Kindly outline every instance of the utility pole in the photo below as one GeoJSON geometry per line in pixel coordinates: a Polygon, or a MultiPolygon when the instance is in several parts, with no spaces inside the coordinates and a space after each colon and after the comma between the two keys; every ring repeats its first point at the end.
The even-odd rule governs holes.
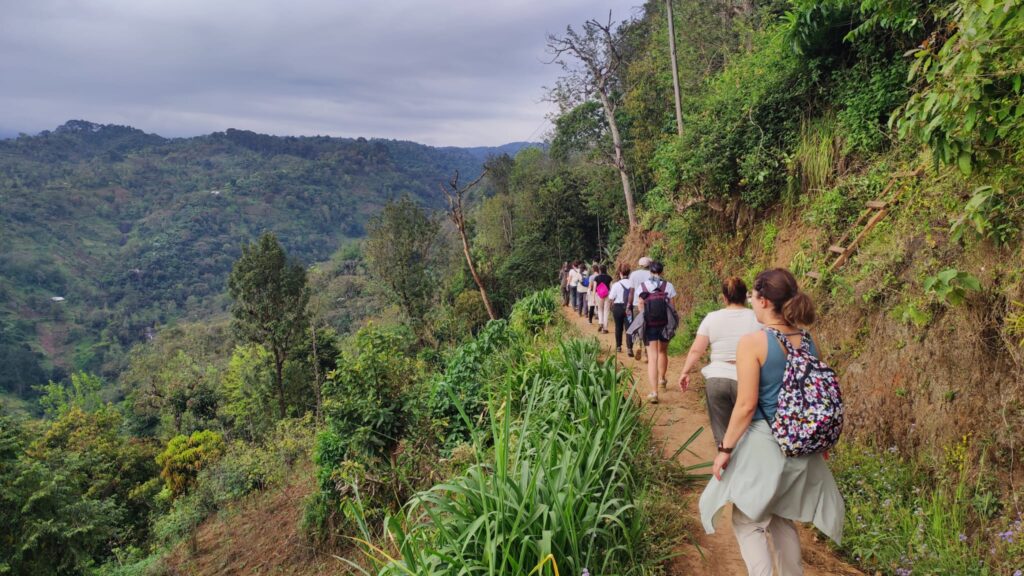
{"type": "Polygon", "coordinates": [[[680,87],[678,73],[678,67],[676,57],[676,52],[674,26],[674,20],[672,8],[672,0],[666,0],[666,9],[668,21],[668,31],[671,62],[674,92],[677,133],[681,136],[683,132],[682,120],[680,87]]]}

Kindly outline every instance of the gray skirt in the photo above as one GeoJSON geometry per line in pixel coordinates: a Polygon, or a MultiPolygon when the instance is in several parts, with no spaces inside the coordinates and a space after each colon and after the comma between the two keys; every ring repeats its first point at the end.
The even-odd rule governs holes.
{"type": "Polygon", "coordinates": [[[738,444],[720,482],[712,477],[700,498],[700,510],[702,523],[708,535],[714,533],[714,525],[727,503],[731,502],[747,516],[756,521],[761,521],[773,515],[800,522],[810,522],[838,544],[841,540],[845,519],[845,506],[829,467],[820,454],[801,457],[785,457],[765,420],[754,420],[738,444]]]}

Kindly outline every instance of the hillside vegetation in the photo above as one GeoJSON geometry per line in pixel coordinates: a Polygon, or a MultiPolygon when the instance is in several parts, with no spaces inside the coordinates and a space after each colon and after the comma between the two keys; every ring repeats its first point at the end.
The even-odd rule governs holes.
{"type": "Polygon", "coordinates": [[[128,348],[151,337],[158,327],[184,317],[198,318],[225,309],[224,289],[227,275],[244,242],[264,231],[273,231],[294,256],[307,263],[327,260],[347,239],[362,238],[366,221],[388,201],[407,195],[432,210],[444,204],[437,187],[456,170],[475,178],[485,157],[522,147],[519,143],[500,148],[433,148],[409,142],[319,137],[274,137],[236,129],[201,137],[169,139],[128,127],[71,121],[50,132],[0,141],[0,271],[0,332],[0,361],[8,368],[0,378],[0,389],[28,395],[31,387],[80,369],[112,377],[123,369],[128,348]]]}
{"type": "MultiPolygon", "coordinates": [[[[388,143],[269,138],[238,132],[173,143],[128,131],[150,148],[112,160],[126,176],[150,166],[199,205],[241,199],[231,223],[273,207],[283,210],[279,234],[256,237],[257,224],[245,224],[246,249],[206,247],[220,284],[200,275],[158,284],[178,308],[178,286],[208,286],[196,310],[230,310],[230,315],[170,325],[131,353],[116,383],[82,371],[39,392],[43,419],[0,417],[0,572],[80,574],[162,574],[218,565],[230,542],[210,551],[211,534],[251,532],[253,501],[293,507],[285,539],[317,552],[279,555],[274,570],[318,573],[326,556],[357,573],[557,573],[666,573],[664,552],[687,538],[678,489],[699,479],[654,454],[631,382],[613,364],[600,362],[593,342],[568,341],[551,286],[565,260],[634,264],[642,254],[664,261],[668,278],[680,289],[683,324],[669,352],[685,350],[701,318],[716,306],[721,279],[777,266],[790,267],[818,305],[815,340],[844,383],[847,431],[830,461],[848,508],[847,529],[837,553],[866,571],[888,574],[1014,574],[1024,567],[1020,452],[1024,411],[1024,256],[1021,250],[1024,142],[1024,4],[1017,0],[673,0],[680,91],[676,116],[665,1],[651,0],[631,20],[576,23],[548,43],[565,68],[550,96],[560,105],[549,145],[487,159],[485,186],[469,195],[467,251],[427,190],[376,191],[377,213],[341,199],[307,211],[314,195],[267,199],[278,186],[300,196],[306,188],[292,175],[319,164],[303,156],[307,150],[387,150],[388,143]],[[211,154],[212,167],[185,170],[173,161],[193,144],[279,167],[262,173],[274,186],[255,183],[234,163],[211,154]],[[295,230],[345,227],[367,241],[316,248],[295,230]],[[870,230],[856,223],[872,201],[885,202],[885,211],[870,230]],[[243,510],[238,525],[221,529],[207,518],[231,510],[243,510]],[[830,246],[849,247],[860,237],[840,267],[830,246]],[[480,291],[484,290],[501,317],[490,321],[480,291]],[[296,255],[327,260],[310,269],[296,264],[296,255]]],[[[124,230],[86,218],[75,238],[84,274],[108,274],[86,314],[123,315],[133,291],[102,263],[146,270],[129,257],[152,234],[173,254],[186,236],[159,236],[176,212],[144,210],[124,230]],[[92,233],[125,240],[113,253],[87,241],[92,233]]],[[[63,156],[29,156],[43,174],[80,173],[96,162],[75,159],[69,145],[63,156]]],[[[77,228],[45,224],[3,239],[27,247],[36,231],[44,245],[77,228]]],[[[5,144],[12,147],[96,136],[108,128],[69,131],[5,144]]],[[[20,275],[52,270],[23,248],[3,258],[29,258],[20,275]]],[[[4,274],[4,290],[22,303],[51,293],[25,291],[4,274]]],[[[104,183],[91,198],[132,198],[104,183]]],[[[373,154],[361,157],[368,182],[378,182],[373,154]]],[[[167,200],[202,221],[208,212],[167,200]]]]}

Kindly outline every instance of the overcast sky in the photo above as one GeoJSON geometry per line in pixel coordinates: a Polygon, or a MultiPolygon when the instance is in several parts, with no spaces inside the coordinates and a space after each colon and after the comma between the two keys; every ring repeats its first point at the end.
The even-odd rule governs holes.
{"type": "Polygon", "coordinates": [[[556,65],[545,65],[545,37],[591,18],[606,18],[609,9],[617,21],[636,14],[642,0],[0,0],[0,134],[35,133],[73,119],[129,125],[166,136],[189,136],[236,128],[280,135],[362,136],[406,139],[433,145],[474,146],[540,139],[548,128],[543,86],[551,86],[560,71],[556,65]]]}

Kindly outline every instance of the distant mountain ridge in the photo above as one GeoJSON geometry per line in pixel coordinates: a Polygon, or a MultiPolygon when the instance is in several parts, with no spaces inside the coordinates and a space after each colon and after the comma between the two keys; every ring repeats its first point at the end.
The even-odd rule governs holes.
{"type": "Polygon", "coordinates": [[[113,375],[127,350],[158,326],[186,314],[223,310],[226,277],[243,244],[266,230],[275,232],[292,255],[308,263],[327,259],[344,239],[361,237],[365,222],[388,201],[407,194],[431,209],[445,206],[438,187],[457,169],[465,177],[476,178],[487,155],[516,152],[530,143],[512,143],[497,147],[437,148],[406,141],[358,138],[272,136],[234,129],[188,138],[166,138],[131,127],[72,120],[51,131],[0,141],[0,365],[12,367],[0,376],[0,388],[20,392],[66,370],[84,369],[113,375]]]}

